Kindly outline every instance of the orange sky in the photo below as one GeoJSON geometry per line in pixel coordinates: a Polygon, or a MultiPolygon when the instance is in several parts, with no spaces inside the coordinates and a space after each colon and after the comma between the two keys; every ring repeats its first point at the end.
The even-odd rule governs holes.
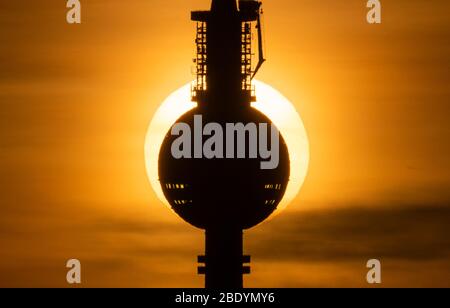
{"type": "MultiPolygon", "coordinates": [[[[0,7],[0,187],[0,286],[65,286],[65,260],[79,258],[83,267],[83,286],[203,286],[202,278],[195,275],[196,255],[203,253],[203,234],[180,220],[156,198],[146,178],[143,151],[146,129],[157,107],[166,96],[192,78],[191,69],[194,52],[194,25],[189,19],[190,10],[209,8],[209,0],[170,1],[154,0],[82,0],[82,25],[67,25],[65,3],[46,0],[30,2],[3,1],[0,7]]],[[[305,185],[296,200],[278,217],[246,233],[246,250],[253,255],[253,273],[244,281],[248,287],[365,286],[365,262],[371,258],[380,258],[383,265],[383,286],[449,286],[450,161],[449,86],[450,48],[449,1],[384,0],[382,25],[368,25],[365,20],[366,9],[364,0],[265,0],[265,36],[268,61],[257,75],[259,79],[275,87],[294,103],[304,122],[310,140],[311,162],[305,185]]]]}

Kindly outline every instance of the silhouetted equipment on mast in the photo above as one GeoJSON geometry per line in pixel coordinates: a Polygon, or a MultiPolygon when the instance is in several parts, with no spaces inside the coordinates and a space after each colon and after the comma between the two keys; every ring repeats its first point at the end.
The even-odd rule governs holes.
{"type": "MultiPolygon", "coordinates": [[[[284,195],[289,177],[289,156],[284,139],[280,136],[278,168],[272,169],[260,169],[260,158],[228,159],[185,158],[175,159],[171,154],[171,145],[176,136],[172,136],[169,130],[161,148],[159,156],[159,179],[165,196],[176,213],[192,225],[205,230],[205,255],[197,257],[200,265],[197,273],[205,275],[205,286],[209,288],[241,288],[243,284],[242,275],[250,273],[250,256],[243,255],[243,230],[248,229],[260,223],[272,214],[284,195]]],[[[264,62],[261,19],[261,1],[241,0],[238,7],[236,0],[212,0],[211,11],[192,11],[191,19],[197,22],[196,43],[196,78],[192,85],[192,99],[199,105],[176,120],[188,124],[194,132],[194,115],[202,115],[204,123],[214,122],[224,125],[228,123],[263,123],[272,124],[269,118],[250,106],[256,99],[251,80],[264,62]],[[253,70],[252,65],[252,27],[255,22],[258,33],[258,45],[259,61],[253,70]]],[[[246,149],[250,146],[247,140],[246,149]]]]}

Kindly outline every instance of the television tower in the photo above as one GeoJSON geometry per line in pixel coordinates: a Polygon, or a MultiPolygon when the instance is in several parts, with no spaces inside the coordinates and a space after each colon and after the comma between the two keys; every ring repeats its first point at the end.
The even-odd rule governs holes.
{"type": "MultiPolygon", "coordinates": [[[[289,155],[284,139],[280,135],[279,150],[279,163],[276,169],[260,169],[260,158],[220,159],[192,158],[175,159],[171,153],[171,144],[177,137],[168,132],[160,150],[158,166],[160,183],[164,193],[173,210],[186,221],[194,226],[205,230],[205,254],[198,257],[198,274],[205,274],[205,288],[243,288],[243,274],[250,274],[250,256],[243,255],[243,231],[260,223],[271,215],[283,197],[289,178],[289,155]]],[[[187,123],[194,132],[194,115],[202,115],[203,122],[213,122],[222,124],[224,128],[226,123],[266,123],[270,128],[271,120],[250,105],[256,100],[255,91],[251,83],[253,77],[264,62],[261,23],[261,2],[250,0],[212,0],[211,10],[207,11],[195,11],[191,13],[191,19],[196,22],[196,77],[192,87],[192,100],[197,102],[197,107],[182,115],[175,123],[187,123]],[[257,29],[259,61],[252,68],[252,37],[254,28],[257,29]]],[[[250,143],[246,140],[246,150],[250,143]]]]}

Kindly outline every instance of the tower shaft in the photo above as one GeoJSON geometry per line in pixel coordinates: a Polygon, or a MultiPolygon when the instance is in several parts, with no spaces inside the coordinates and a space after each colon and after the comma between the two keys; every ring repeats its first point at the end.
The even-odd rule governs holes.
{"type": "Polygon", "coordinates": [[[213,289],[234,289],[243,287],[243,274],[250,274],[250,267],[242,264],[250,262],[250,256],[243,256],[243,233],[241,229],[237,228],[208,228],[205,232],[205,256],[199,256],[199,262],[205,265],[199,267],[199,274],[205,274],[205,287],[213,289]]]}
{"type": "MultiPolygon", "coordinates": [[[[197,28],[196,43],[197,47],[196,66],[196,81],[193,86],[192,99],[197,102],[202,112],[219,114],[232,113],[250,107],[250,103],[255,100],[251,84],[252,73],[251,60],[252,33],[251,28],[251,22],[259,22],[260,2],[249,0],[240,0],[238,8],[236,0],[212,0],[211,11],[193,11],[190,18],[197,22],[197,28]]],[[[205,287],[210,288],[243,288],[243,274],[251,272],[249,267],[242,264],[250,262],[250,256],[243,256],[243,235],[242,226],[233,226],[233,221],[228,224],[206,227],[205,256],[199,256],[199,263],[205,263],[199,269],[199,274],[205,274],[205,287]]],[[[258,26],[259,32],[262,27],[258,26]]]]}

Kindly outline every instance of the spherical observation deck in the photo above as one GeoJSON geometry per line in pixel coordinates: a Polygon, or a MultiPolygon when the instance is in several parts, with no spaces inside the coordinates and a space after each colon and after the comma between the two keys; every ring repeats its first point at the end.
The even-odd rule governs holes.
{"type": "MultiPolygon", "coordinates": [[[[279,140],[279,163],[275,169],[261,169],[261,162],[268,160],[259,158],[249,158],[249,134],[245,137],[246,158],[236,158],[232,159],[222,158],[174,158],[171,152],[172,142],[180,136],[173,136],[169,130],[160,150],[159,159],[159,178],[164,194],[174,211],[185,220],[196,227],[203,229],[222,227],[242,229],[248,229],[258,224],[271,215],[281,200],[285,192],[289,178],[289,156],[287,147],[280,133],[279,140]]],[[[271,140],[271,121],[256,109],[249,107],[231,111],[209,112],[197,107],[182,116],[176,123],[186,123],[190,126],[192,150],[194,149],[194,116],[202,114],[203,126],[213,121],[225,128],[227,123],[255,123],[258,128],[260,123],[266,123],[268,127],[266,143],[270,150],[271,140]]],[[[223,147],[226,153],[226,143],[224,134],[223,147]]],[[[204,143],[210,136],[203,136],[204,143]]],[[[235,137],[235,150],[238,143],[235,137]]]]}

